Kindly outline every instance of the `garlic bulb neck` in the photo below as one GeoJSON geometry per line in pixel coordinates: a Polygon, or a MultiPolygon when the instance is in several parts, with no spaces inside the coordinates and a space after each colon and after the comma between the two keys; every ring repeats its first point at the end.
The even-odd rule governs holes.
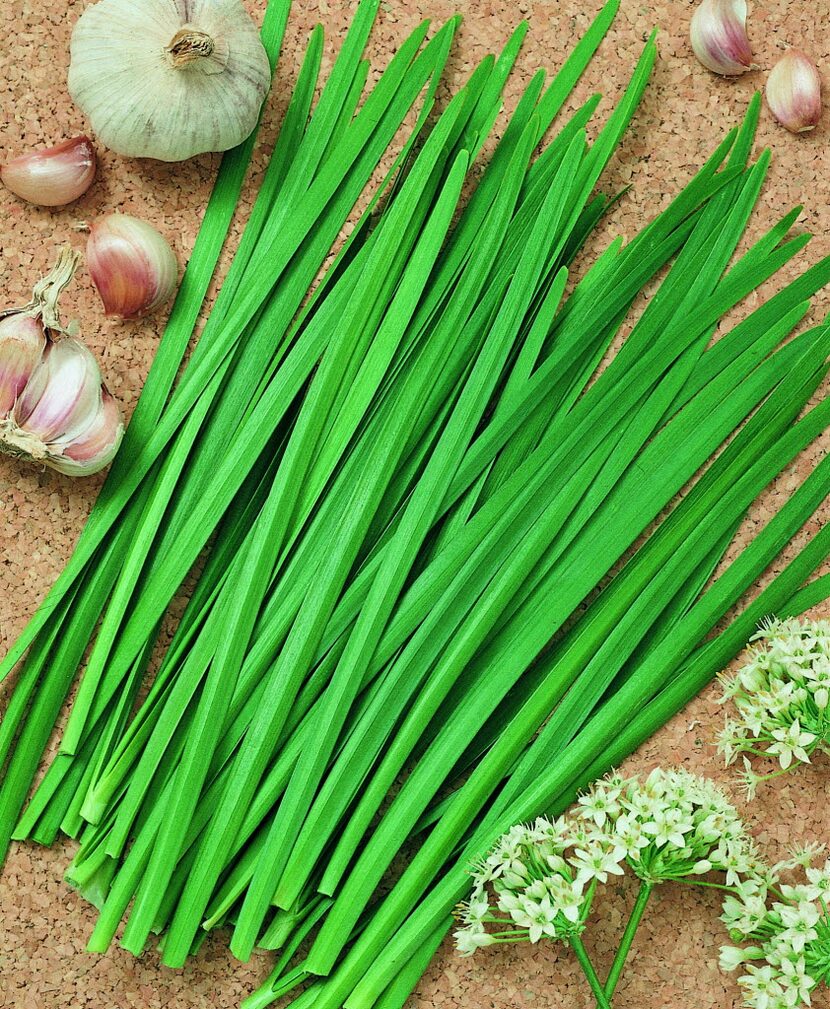
{"type": "Polygon", "coordinates": [[[206,72],[219,72],[226,66],[228,54],[212,35],[188,24],[178,31],[171,40],[166,50],[170,57],[171,64],[175,69],[182,70],[207,60],[211,66],[202,66],[206,72]]]}
{"type": "Polygon", "coordinates": [[[66,331],[60,321],[58,303],[62,293],[72,280],[76,272],[81,256],[68,246],[61,250],[56,264],[52,271],[44,277],[34,286],[31,300],[20,312],[25,315],[42,318],[45,328],[62,333],[66,331]]]}

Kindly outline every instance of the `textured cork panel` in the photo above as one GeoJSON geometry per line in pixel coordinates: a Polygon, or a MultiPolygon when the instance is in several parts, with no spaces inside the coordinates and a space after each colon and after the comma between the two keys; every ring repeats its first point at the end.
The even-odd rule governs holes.
{"type": "MultiPolygon", "coordinates": [[[[71,844],[48,850],[16,845],[0,877],[0,1007],[19,1009],[221,1009],[232,1007],[268,972],[270,957],[258,956],[247,966],[232,961],[221,936],[210,939],[185,971],[161,969],[152,951],[139,961],[117,948],[104,958],[83,952],[95,915],[61,880],[71,844]]],[[[645,101],[603,184],[608,193],[631,187],[589,245],[586,262],[616,234],[631,236],[672,196],[744,111],[752,91],[764,81],[762,70],[737,81],[716,80],[694,62],[685,40],[692,3],[628,1],[574,98],[577,104],[599,89],[607,96],[604,111],[619,94],[652,26],[660,26],[660,59],[645,101]]],[[[83,244],[73,225],[115,208],[145,217],[167,234],[184,262],[192,247],[219,159],[208,156],[177,166],[128,161],[102,150],[100,179],[79,204],[57,213],[35,210],[0,191],[0,304],[24,303],[33,280],[48,268],[61,243],[83,244]]],[[[98,477],[81,482],[0,459],[0,651],[13,641],[69,557],[100,485],[98,477]]],[[[69,34],[85,3],[62,0],[2,0],[0,11],[0,143],[3,157],[82,132],[87,126],[65,92],[69,34]]],[[[615,1000],[616,1009],[737,1006],[737,987],[717,972],[717,950],[723,936],[713,892],[667,888],[660,893],[635,945],[631,965],[615,1000]]],[[[372,40],[372,57],[379,66],[423,15],[440,20],[457,10],[466,16],[449,73],[451,83],[461,82],[480,57],[501,47],[520,18],[529,18],[532,28],[508,94],[511,103],[537,67],[555,68],[598,8],[597,0],[564,0],[560,3],[387,0],[372,40]]],[[[446,947],[436,958],[411,1002],[416,1007],[587,1007],[592,1004],[571,957],[551,946],[504,948],[461,961],[446,947]]],[[[816,236],[805,254],[768,285],[767,294],[830,250],[830,152],[827,144],[830,115],[810,137],[794,138],[773,124],[765,111],[759,141],[774,151],[773,167],[749,237],[757,236],[795,203],[806,204],[802,224],[816,236]]],[[[82,272],[66,302],[99,357],[110,389],[131,411],[157,345],[163,318],[122,326],[105,322],[87,278],[82,272]]],[[[745,813],[773,859],[795,841],[830,838],[829,768],[823,763],[769,786],[745,813]]],[[[768,69],[786,45],[798,45],[827,67],[830,45],[828,0],[768,0],[751,11],[750,31],[758,64],[768,69]]],[[[740,797],[709,744],[723,716],[709,690],[653,739],[627,765],[629,771],[676,763],[714,776],[740,797]]],[[[320,20],[328,31],[327,66],[349,14],[334,0],[295,0],[284,58],[231,248],[235,244],[313,23],[320,20]]],[[[607,970],[633,889],[628,882],[605,893],[602,919],[586,937],[602,971],[607,970]]],[[[738,537],[744,543],[767,519],[830,444],[827,437],[785,473],[754,510],[738,537]]],[[[819,321],[830,308],[830,293],[818,297],[811,319],[819,321]]],[[[732,315],[736,320],[757,303],[757,295],[732,315]]],[[[264,0],[250,0],[251,11],[260,18],[264,0]]]]}

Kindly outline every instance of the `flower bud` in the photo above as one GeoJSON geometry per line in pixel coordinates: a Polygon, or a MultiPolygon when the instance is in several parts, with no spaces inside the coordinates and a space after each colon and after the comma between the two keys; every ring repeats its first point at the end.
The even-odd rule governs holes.
{"type": "Polygon", "coordinates": [[[796,49],[790,49],[784,54],[771,71],[766,86],[766,99],[772,114],[778,122],[793,133],[812,131],[819,122],[822,113],[821,92],[821,79],[814,63],[806,54],[796,49]]]}
{"type": "Polygon", "coordinates": [[[124,319],[134,319],[146,315],[169,300],[176,288],[178,273],[178,262],[168,242],[149,224],[129,215],[111,214],[96,221],[90,226],[87,247],[87,264],[93,281],[101,298],[108,316],[124,319]]]}
{"type": "Polygon", "coordinates": [[[44,207],[61,207],[73,202],[88,190],[95,178],[97,165],[96,153],[89,138],[82,136],[66,141],[52,148],[37,150],[14,159],[0,168],[0,177],[7,188],[17,196],[29,203],[44,207]]]}
{"type": "Polygon", "coordinates": [[[696,57],[709,71],[726,76],[737,76],[753,68],[752,53],[746,30],[747,6],[745,0],[703,0],[692,17],[690,32],[691,44],[696,57]]]}

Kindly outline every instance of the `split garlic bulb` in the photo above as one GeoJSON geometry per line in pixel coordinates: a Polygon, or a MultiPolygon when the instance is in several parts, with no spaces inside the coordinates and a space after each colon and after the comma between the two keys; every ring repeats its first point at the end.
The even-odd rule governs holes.
{"type": "Polygon", "coordinates": [[[59,296],[74,274],[79,257],[70,250],[63,251],[54,270],[35,287],[31,303],[23,308],[0,313],[0,452],[43,464],[68,475],[83,476],[97,472],[109,464],[118,450],[124,431],[120,408],[103,383],[96,359],[82,342],[65,334],[60,326],[57,304],[59,296]]]}
{"type": "Polygon", "coordinates": [[[101,142],[122,155],[178,162],[201,153],[227,150],[243,142],[255,128],[270,82],[270,65],[256,27],[239,0],[101,0],[84,11],[72,34],[68,91],[87,116],[101,142]]]}

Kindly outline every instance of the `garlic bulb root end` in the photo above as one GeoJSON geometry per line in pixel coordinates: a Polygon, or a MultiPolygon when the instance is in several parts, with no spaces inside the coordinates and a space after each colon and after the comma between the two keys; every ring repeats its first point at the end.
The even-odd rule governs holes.
{"type": "Polygon", "coordinates": [[[184,69],[197,62],[208,61],[219,65],[211,72],[221,72],[227,62],[227,49],[221,45],[217,46],[217,41],[209,34],[187,24],[176,33],[165,50],[170,56],[171,65],[177,69],[184,69]]]}

